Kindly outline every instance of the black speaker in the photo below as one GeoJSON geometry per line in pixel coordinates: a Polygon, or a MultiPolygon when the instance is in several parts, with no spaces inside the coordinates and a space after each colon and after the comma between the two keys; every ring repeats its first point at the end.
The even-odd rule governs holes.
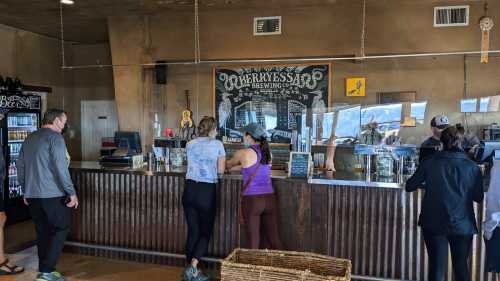
{"type": "Polygon", "coordinates": [[[167,84],[167,72],[168,66],[165,64],[163,64],[167,62],[165,61],[157,61],[155,67],[156,84],[167,84]]]}

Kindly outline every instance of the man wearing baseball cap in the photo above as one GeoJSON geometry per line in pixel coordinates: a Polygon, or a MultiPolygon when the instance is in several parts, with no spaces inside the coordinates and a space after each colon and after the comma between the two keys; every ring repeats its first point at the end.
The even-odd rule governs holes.
{"type": "Polygon", "coordinates": [[[436,152],[440,150],[442,145],[440,140],[441,132],[450,126],[449,121],[447,116],[443,115],[438,115],[433,117],[430,124],[431,126],[431,130],[433,135],[424,141],[421,145],[419,155],[419,163],[422,163],[422,161],[432,156],[436,152]]]}

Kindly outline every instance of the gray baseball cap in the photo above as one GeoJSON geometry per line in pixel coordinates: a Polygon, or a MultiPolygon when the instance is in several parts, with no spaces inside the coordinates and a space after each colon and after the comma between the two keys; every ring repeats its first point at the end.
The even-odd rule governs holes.
{"type": "Polygon", "coordinates": [[[267,133],[266,131],[260,124],[256,123],[251,123],[246,126],[240,129],[241,132],[250,134],[254,139],[259,140],[262,138],[267,138],[267,133]]]}

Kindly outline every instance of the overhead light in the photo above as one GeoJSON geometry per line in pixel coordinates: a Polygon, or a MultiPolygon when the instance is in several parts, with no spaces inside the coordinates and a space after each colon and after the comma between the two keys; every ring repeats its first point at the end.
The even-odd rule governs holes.
{"type": "Polygon", "coordinates": [[[72,0],[60,0],[60,2],[61,4],[72,5],[74,4],[74,1],[72,0]]]}

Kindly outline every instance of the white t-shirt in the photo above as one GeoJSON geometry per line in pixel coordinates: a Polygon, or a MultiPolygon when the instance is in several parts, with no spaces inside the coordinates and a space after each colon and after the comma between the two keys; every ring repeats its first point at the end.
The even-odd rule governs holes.
{"type": "Polygon", "coordinates": [[[199,137],[187,143],[186,147],[187,159],[188,164],[186,178],[189,179],[200,182],[212,183],[216,183],[218,178],[217,173],[217,169],[218,159],[225,156],[225,151],[222,142],[214,138],[208,137],[199,137]]]}

